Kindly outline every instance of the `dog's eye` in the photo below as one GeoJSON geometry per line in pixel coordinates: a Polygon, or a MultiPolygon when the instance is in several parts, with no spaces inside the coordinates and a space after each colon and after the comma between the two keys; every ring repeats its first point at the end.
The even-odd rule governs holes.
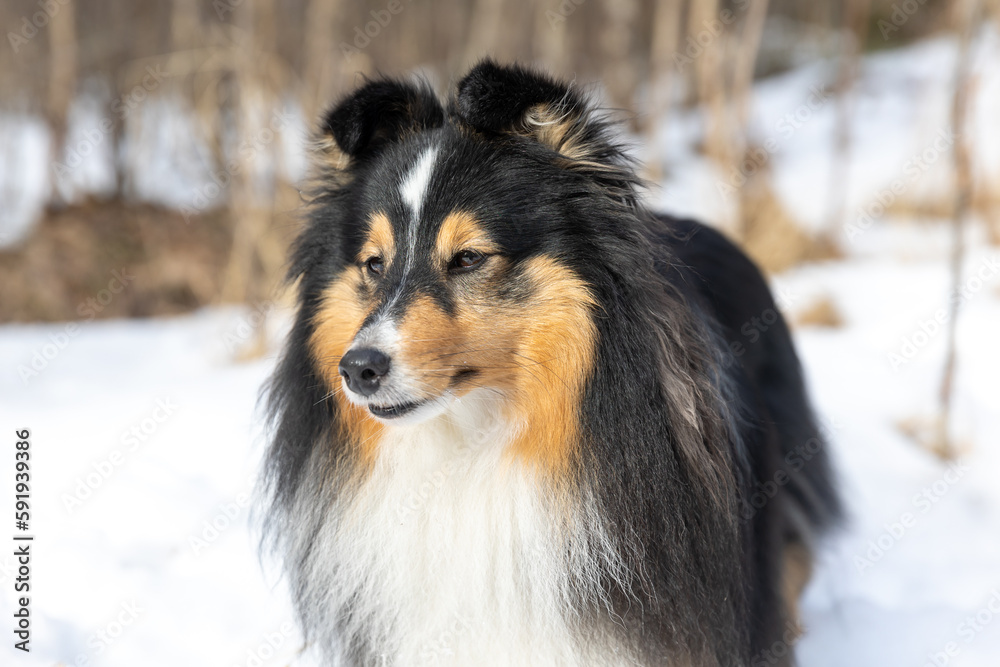
{"type": "Polygon", "coordinates": [[[472,250],[465,250],[457,253],[450,262],[448,267],[449,271],[456,273],[470,270],[481,264],[485,257],[482,253],[472,250]]]}
{"type": "Polygon", "coordinates": [[[366,261],[365,265],[370,274],[375,275],[379,275],[383,273],[384,267],[384,262],[382,257],[375,256],[370,258],[366,261]]]}

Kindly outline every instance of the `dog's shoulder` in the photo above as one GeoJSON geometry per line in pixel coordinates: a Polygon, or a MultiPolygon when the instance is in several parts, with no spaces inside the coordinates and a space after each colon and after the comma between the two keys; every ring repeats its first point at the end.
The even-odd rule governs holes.
{"type": "Polygon", "coordinates": [[[767,311],[777,309],[766,279],[760,269],[737,245],[718,230],[692,219],[656,214],[649,233],[657,259],[656,266],[662,276],[688,294],[693,293],[706,301],[720,323],[727,332],[738,332],[743,323],[767,311]]]}

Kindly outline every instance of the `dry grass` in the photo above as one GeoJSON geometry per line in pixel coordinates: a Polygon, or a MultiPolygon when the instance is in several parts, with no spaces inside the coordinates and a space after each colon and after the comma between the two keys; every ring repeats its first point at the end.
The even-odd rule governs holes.
{"type": "Polygon", "coordinates": [[[774,192],[767,175],[755,177],[743,190],[742,212],[743,246],[749,255],[768,273],[779,273],[802,263],[841,258],[842,253],[836,243],[829,237],[811,235],[803,230],[802,226],[793,219],[790,213],[774,192]]]}
{"type": "Polygon", "coordinates": [[[968,441],[954,441],[944,431],[944,422],[940,415],[935,417],[913,417],[901,420],[896,425],[899,431],[914,442],[920,447],[943,461],[953,461],[971,452],[973,448],[968,441]]]}
{"type": "Polygon", "coordinates": [[[1000,246],[1000,183],[996,188],[986,191],[982,189],[976,191],[976,195],[973,200],[972,210],[985,220],[988,242],[995,246],[1000,246]]]}
{"type": "Polygon", "coordinates": [[[884,216],[896,219],[910,220],[931,219],[950,219],[954,211],[954,195],[934,195],[922,197],[905,197],[897,198],[886,207],[884,216]]]}
{"type": "MultiPolygon", "coordinates": [[[[899,197],[886,207],[885,217],[892,217],[894,221],[916,221],[929,219],[938,220],[949,220],[954,216],[955,197],[954,193],[941,193],[932,195],[899,197]]],[[[974,192],[970,207],[970,213],[986,222],[987,238],[992,245],[1000,245],[1000,186],[993,188],[985,188],[980,183],[974,192]]]]}
{"type": "MultiPolygon", "coordinates": [[[[56,321],[114,317],[143,317],[184,313],[221,300],[225,270],[232,242],[232,226],[228,214],[220,209],[192,218],[189,225],[180,213],[150,205],[115,201],[86,203],[48,212],[25,240],[16,246],[0,250],[0,322],[56,321]],[[116,293],[115,271],[133,277],[127,286],[116,293]]],[[[278,280],[262,267],[253,267],[254,298],[262,299],[278,280]]],[[[283,245],[286,234],[280,229],[267,235],[267,246],[283,245]]],[[[274,249],[274,254],[284,253],[284,247],[274,249]]]]}
{"type": "Polygon", "coordinates": [[[794,326],[806,327],[839,328],[844,325],[843,317],[832,300],[827,295],[819,299],[794,316],[793,320],[794,326]]]}

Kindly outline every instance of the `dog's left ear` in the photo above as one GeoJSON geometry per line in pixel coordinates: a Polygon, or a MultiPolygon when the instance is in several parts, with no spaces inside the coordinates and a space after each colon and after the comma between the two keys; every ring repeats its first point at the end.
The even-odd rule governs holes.
{"type": "Polygon", "coordinates": [[[390,79],[379,79],[368,82],[328,111],[321,122],[317,147],[322,165],[341,169],[353,161],[375,153],[385,146],[399,141],[407,135],[441,126],[444,121],[444,110],[429,85],[390,79]]]}
{"type": "Polygon", "coordinates": [[[462,121],[476,130],[488,134],[516,134],[536,140],[569,160],[599,162],[604,157],[608,147],[604,137],[604,123],[592,119],[589,107],[580,94],[572,87],[517,65],[502,66],[488,59],[475,66],[458,84],[455,110],[462,121]]]}

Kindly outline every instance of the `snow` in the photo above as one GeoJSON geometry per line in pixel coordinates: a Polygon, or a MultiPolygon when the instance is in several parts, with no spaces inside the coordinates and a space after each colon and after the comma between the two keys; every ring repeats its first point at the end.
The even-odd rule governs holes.
{"type": "MultiPolygon", "coordinates": [[[[1000,251],[979,245],[967,262],[968,276],[993,262],[996,267],[984,286],[963,304],[959,330],[960,357],[955,400],[955,434],[969,450],[952,469],[916,446],[897,428],[900,421],[933,415],[946,345],[942,326],[911,359],[894,368],[889,353],[900,353],[903,338],[913,340],[947,301],[945,253],[917,260],[885,254],[876,257],[852,256],[845,261],[795,270],[775,281],[779,289],[792,294],[820,293],[831,297],[847,322],[841,330],[798,329],[796,340],[810,380],[810,389],[823,419],[833,423],[831,450],[841,476],[851,522],[830,543],[803,604],[809,633],[800,643],[802,664],[809,667],[841,665],[922,665],[953,640],[962,651],[946,664],[959,666],[996,665],[1000,652],[1000,618],[969,637],[958,628],[968,616],[987,606],[1000,588],[1000,491],[995,482],[1000,465],[996,379],[1000,368],[995,342],[1000,313],[1000,251]]],[[[1000,613],[1000,599],[992,605],[1000,613]]]]}
{"type": "Polygon", "coordinates": [[[0,247],[17,242],[28,233],[34,221],[40,217],[51,190],[48,173],[51,138],[47,126],[37,118],[23,114],[0,114],[0,203],[0,247]]]}
{"type": "Polygon", "coordinates": [[[68,129],[62,158],[53,165],[55,187],[63,201],[76,202],[88,195],[108,197],[114,194],[117,185],[114,161],[114,148],[113,125],[102,113],[102,106],[105,101],[100,94],[90,93],[77,98],[70,107],[67,122],[68,129]]]}
{"type": "MultiPolygon", "coordinates": [[[[251,310],[211,309],[173,319],[0,326],[2,432],[9,443],[15,429],[30,427],[33,459],[33,651],[15,656],[8,640],[0,651],[0,665],[302,665],[288,596],[270,563],[259,563],[246,502],[262,449],[258,391],[271,370],[289,313],[271,310],[269,351],[263,358],[240,362],[239,348],[250,341],[259,318],[251,310]]],[[[826,541],[802,607],[807,634],[796,643],[803,667],[997,666],[1000,656],[1000,393],[1000,350],[1000,249],[987,244],[979,224],[969,229],[958,337],[954,432],[966,450],[956,464],[943,464],[902,433],[900,423],[934,416],[945,351],[944,325],[934,319],[951,298],[948,276],[949,232],[941,221],[898,220],[876,214],[872,225],[849,241],[841,234],[846,256],[842,260],[799,267],[772,280],[791,319],[821,298],[830,298],[845,321],[841,328],[797,328],[794,334],[839,475],[850,518],[845,527],[826,541]]],[[[955,46],[943,38],[866,58],[858,97],[848,211],[861,212],[947,124],[946,88],[955,46]]],[[[796,215],[818,230],[826,204],[834,104],[823,103],[787,138],[775,123],[807,102],[811,87],[830,81],[830,67],[815,63],[759,84],[753,113],[756,132],[781,139],[769,160],[782,198],[796,215]]],[[[24,216],[46,195],[47,160],[31,163],[48,142],[43,128],[29,118],[3,117],[0,174],[6,205],[0,231],[22,233],[24,216]]],[[[701,126],[693,116],[672,117],[662,138],[676,164],[653,199],[665,209],[715,218],[724,207],[716,190],[717,174],[691,151],[701,126]]],[[[997,134],[1000,76],[981,55],[975,144],[982,176],[1000,173],[1000,138],[997,134]]],[[[11,619],[13,560],[7,548],[0,551],[0,617],[11,619]]],[[[157,168],[165,199],[188,196],[193,189],[168,162],[157,168]]],[[[2,445],[0,496],[11,499],[11,445],[2,445]]],[[[930,169],[906,187],[925,195],[942,175],[930,169]]],[[[294,142],[277,147],[289,169],[302,169],[294,142]]],[[[999,40],[987,32],[980,47],[995,58],[999,40]]],[[[779,645],[753,665],[770,664],[788,647],[779,645]]],[[[145,114],[178,115],[146,102],[145,114]]]]}
{"type": "MultiPolygon", "coordinates": [[[[927,203],[951,191],[951,148],[956,138],[950,134],[951,90],[958,44],[944,36],[907,47],[864,57],[851,104],[851,160],[846,183],[846,210],[856,214],[866,209],[897,180],[904,185],[900,196],[927,203]]],[[[751,144],[766,147],[766,155],[741,167],[745,176],[765,167],[773,172],[776,192],[800,222],[813,229],[821,229],[831,202],[830,186],[838,101],[832,92],[837,74],[834,63],[819,61],[760,82],[754,88],[749,127],[751,144]]],[[[738,188],[741,174],[721,173],[696,151],[702,140],[704,119],[698,109],[671,115],[659,137],[659,152],[674,162],[656,198],[664,209],[707,220],[724,220],[731,216],[733,203],[720,188],[720,183],[738,188]]],[[[1000,57],[1000,33],[986,26],[975,41],[972,74],[975,95],[966,132],[975,154],[974,170],[981,183],[996,183],[1000,176],[1000,72],[994,65],[1000,57]]]]}
{"type": "MultiPolygon", "coordinates": [[[[33,458],[33,603],[35,641],[31,655],[17,665],[88,664],[190,664],[196,649],[196,664],[247,664],[247,652],[274,640],[286,660],[298,647],[288,601],[263,573],[248,526],[250,492],[257,467],[260,425],[253,412],[258,390],[270,370],[272,358],[244,364],[232,363],[230,341],[245,339],[252,313],[218,310],[165,321],[121,321],[83,324],[75,335],[67,334],[67,325],[7,326],[0,333],[0,354],[8,371],[0,379],[6,432],[30,427],[33,458]],[[28,367],[37,350],[48,365],[24,381],[16,372],[21,363],[28,367]],[[114,623],[132,605],[140,610],[123,630],[114,623]],[[121,634],[108,645],[100,639],[99,631],[121,634]],[[67,342],[55,353],[61,335],[67,342]]],[[[4,548],[1,616],[11,619],[11,558],[4,548]]],[[[3,475],[3,497],[11,498],[10,474],[3,475]]]]}
{"type": "Polygon", "coordinates": [[[88,197],[104,198],[113,195],[118,184],[114,151],[114,122],[122,123],[122,139],[118,147],[123,193],[131,199],[169,207],[190,215],[221,207],[236,195],[230,189],[234,175],[245,169],[250,175],[248,196],[273,191],[276,178],[292,183],[302,181],[307,169],[307,129],[300,106],[288,99],[272,106],[261,99],[250,105],[239,137],[231,130],[221,138],[221,158],[213,157],[211,137],[191,104],[172,92],[139,87],[110,102],[104,86],[89,80],[86,91],[75,100],[68,111],[66,144],[58,161],[51,159],[52,131],[38,117],[0,113],[0,247],[18,242],[39,218],[55,194],[62,203],[78,202],[88,197]]]}

